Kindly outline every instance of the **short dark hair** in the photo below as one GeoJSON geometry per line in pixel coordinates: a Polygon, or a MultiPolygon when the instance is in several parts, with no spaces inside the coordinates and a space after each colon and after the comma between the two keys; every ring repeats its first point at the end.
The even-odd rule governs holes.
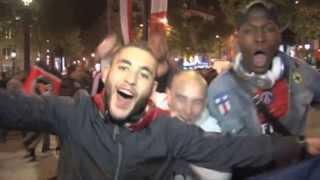
{"type": "Polygon", "coordinates": [[[278,7],[273,2],[262,0],[255,0],[250,3],[243,9],[240,12],[236,19],[236,25],[238,28],[246,22],[247,22],[249,16],[251,12],[257,10],[261,10],[265,12],[267,16],[267,18],[271,20],[277,24],[280,28],[279,12],[278,7]]]}
{"type": "Polygon", "coordinates": [[[156,59],[154,54],[148,45],[149,44],[145,41],[138,41],[140,42],[136,42],[130,43],[121,47],[118,49],[117,50],[114,54],[112,58],[112,62],[110,63],[112,63],[116,55],[117,55],[123,50],[130,47],[133,47],[141,49],[151,54],[154,59],[158,62],[157,59],[156,59]]]}

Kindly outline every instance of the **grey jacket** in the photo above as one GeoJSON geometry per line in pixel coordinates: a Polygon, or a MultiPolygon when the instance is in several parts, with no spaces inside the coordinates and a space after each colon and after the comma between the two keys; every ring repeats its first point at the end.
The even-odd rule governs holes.
{"type": "MultiPolygon", "coordinates": [[[[244,86],[247,86],[246,81],[239,82],[235,76],[236,74],[230,70],[220,75],[213,81],[210,84],[208,92],[208,108],[211,115],[216,118],[223,132],[226,133],[241,135],[257,135],[262,134],[260,123],[257,116],[256,107],[252,100],[252,96],[244,86]]],[[[284,63],[285,67],[285,76],[288,80],[289,84],[289,109],[287,115],[279,121],[293,134],[298,135],[304,134],[307,113],[310,105],[318,105],[320,102],[320,73],[305,63],[292,58],[280,52],[278,55],[284,63]]]]}
{"type": "Polygon", "coordinates": [[[100,113],[91,98],[86,96],[79,96],[77,100],[65,97],[41,97],[37,96],[27,97],[20,94],[14,95],[0,90],[0,127],[45,131],[55,133],[61,138],[62,144],[60,156],[58,180],[146,180],[169,179],[171,175],[167,175],[170,169],[171,162],[181,159],[199,166],[224,171],[228,171],[233,167],[249,166],[253,167],[263,165],[274,159],[288,159],[300,152],[301,148],[294,138],[276,138],[264,136],[248,137],[218,137],[206,134],[199,128],[192,125],[188,125],[177,120],[166,117],[160,117],[152,122],[149,126],[138,131],[132,131],[127,128],[113,124],[100,113]]]}

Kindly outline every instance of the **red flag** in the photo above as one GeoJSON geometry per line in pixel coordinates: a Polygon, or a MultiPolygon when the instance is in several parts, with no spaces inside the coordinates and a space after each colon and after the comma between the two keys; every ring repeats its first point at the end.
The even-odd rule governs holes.
{"type": "Polygon", "coordinates": [[[38,79],[42,77],[45,78],[50,81],[50,82],[52,86],[52,91],[54,95],[59,95],[61,84],[61,79],[54,75],[35,65],[31,67],[31,70],[26,80],[23,85],[23,90],[25,94],[30,95],[34,94],[35,92],[35,84],[38,79]]]}
{"type": "Polygon", "coordinates": [[[150,31],[152,32],[160,29],[164,31],[168,26],[167,17],[167,0],[151,0],[151,8],[150,25],[150,31]]]}
{"type": "Polygon", "coordinates": [[[131,21],[132,17],[132,4],[131,0],[120,0],[120,19],[121,27],[124,43],[125,44],[127,44],[132,40],[133,34],[131,21]]]}

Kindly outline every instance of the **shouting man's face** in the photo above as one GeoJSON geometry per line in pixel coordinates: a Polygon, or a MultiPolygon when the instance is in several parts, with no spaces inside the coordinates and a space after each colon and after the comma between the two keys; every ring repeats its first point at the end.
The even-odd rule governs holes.
{"type": "Polygon", "coordinates": [[[157,65],[155,58],[147,51],[133,46],[129,46],[124,48],[117,53],[114,58],[110,69],[107,76],[106,83],[106,97],[107,109],[112,117],[117,120],[123,120],[145,107],[153,88],[155,76],[157,65]]]}
{"type": "Polygon", "coordinates": [[[272,61],[278,50],[279,45],[281,40],[281,35],[280,30],[277,24],[273,20],[269,18],[267,13],[262,7],[257,9],[252,9],[249,13],[245,23],[244,23],[239,27],[238,38],[239,46],[241,51],[243,55],[243,65],[245,69],[249,72],[254,72],[258,74],[263,74],[268,71],[271,65],[272,61]]]}

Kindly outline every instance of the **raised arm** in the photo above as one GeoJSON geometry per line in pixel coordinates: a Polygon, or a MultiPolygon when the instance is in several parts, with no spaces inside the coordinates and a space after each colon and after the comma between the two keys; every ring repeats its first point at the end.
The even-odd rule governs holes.
{"type": "Polygon", "coordinates": [[[0,90],[0,127],[5,128],[25,130],[31,130],[49,132],[60,134],[65,130],[65,122],[67,121],[69,114],[73,111],[75,104],[73,99],[65,97],[49,96],[25,96],[20,92],[14,93],[10,93],[4,90],[0,90]]]}
{"type": "MultiPolygon", "coordinates": [[[[215,136],[204,132],[198,128],[174,121],[168,123],[167,133],[170,150],[177,159],[183,159],[189,162],[202,167],[224,171],[228,171],[234,167],[242,167],[247,166],[256,167],[264,165],[275,159],[279,160],[280,159],[287,160],[298,156],[301,151],[303,146],[298,143],[295,137],[282,137],[260,136],[251,137],[247,136],[215,136]]],[[[319,138],[316,143],[319,145],[319,138]]]]}

